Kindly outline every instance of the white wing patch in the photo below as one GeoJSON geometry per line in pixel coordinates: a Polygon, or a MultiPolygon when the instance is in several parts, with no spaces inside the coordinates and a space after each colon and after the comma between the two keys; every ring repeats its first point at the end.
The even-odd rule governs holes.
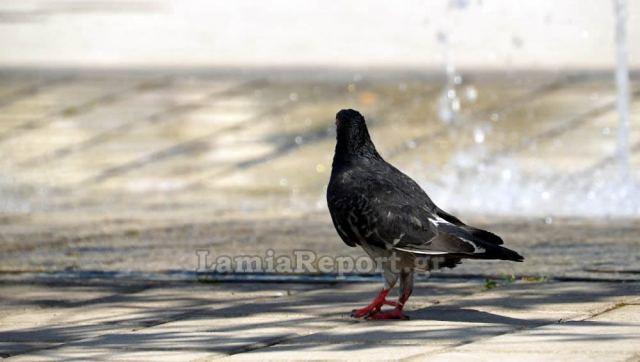
{"type": "Polygon", "coordinates": [[[429,222],[432,224],[437,227],[438,225],[443,224],[450,224],[449,222],[442,218],[434,214],[435,218],[428,218],[429,222]]]}
{"type": "Polygon", "coordinates": [[[398,247],[394,247],[394,249],[398,250],[417,254],[432,255],[441,255],[448,254],[448,252],[439,251],[419,250],[402,248],[398,247]]]}
{"type": "Polygon", "coordinates": [[[478,246],[473,242],[467,239],[461,238],[459,236],[459,239],[471,245],[474,249],[473,254],[478,254],[485,253],[486,251],[486,249],[478,246]]]}
{"type": "Polygon", "coordinates": [[[414,216],[409,217],[411,218],[411,222],[415,224],[416,225],[421,228],[423,226],[421,221],[416,217],[414,216]]]}
{"type": "MultiPolygon", "coordinates": [[[[473,241],[457,236],[459,239],[471,245],[474,249],[473,254],[478,254],[485,253],[487,249],[477,246],[473,241]]],[[[442,224],[451,224],[451,223],[444,219],[434,214],[434,218],[430,218],[428,219],[430,223],[437,227],[442,224]]]]}
{"type": "Polygon", "coordinates": [[[393,244],[394,246],[398,244],[402,239],[405,235],[405,233],[401,233],[399,237],[393,240],[393,244]]]}

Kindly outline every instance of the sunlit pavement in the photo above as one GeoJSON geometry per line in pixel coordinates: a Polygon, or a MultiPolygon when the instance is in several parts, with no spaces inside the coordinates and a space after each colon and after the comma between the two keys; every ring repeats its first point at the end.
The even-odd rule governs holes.
{"type": "MultiPolygon", "coordinates": [[[[616,177],[616,123],[613,83],[609,74],[533,74],[513,76],[464,75],[458,90],[460,109],[450,124],[439,120],[444,78],[416,73],[391,72],[365,78],[361,74],[320,72],[310,80],[304,71],[233,73],[211,71],[189,72],[14,72],[0,72],[0,280],[0,352],[14,359],[128,359],[132,360],[233,358],[248,359],[476,359],[625,360],[638,358],[640,256],[636,254],[640,224],[622,210],[616,218],[556,217],[552,212],[597,215],[598,200],[566,202],[585,190],[571,193],[567,185],[581,186],[580,179],[616,177]],[[390,323],[356,322],[347,317],[350,310],[366,303],[379,286],[375,283],[202,283],[165,279],[168,271],[195,271],[198,266],[197,250],[207,250],[212,258],[223,255],[264,255],[270,249],[287,256],[298,248],[328,255],[362,255],[338,241],[323,201],[333,149],[333,114],[345,106],[359,109],[368,117],[373,138],[383,156],[420,181],[442,207],[498,233],[527,259],[525,263],[471,261],[420,284],[410,304],[411,321],[390,323]],[[156,282],[126,277],[111,281],[103,272],[147,272],[156,282]],[[487,193],[475,199],[464,192],[478,182],[487,193]],[[515,218],[508,211],[510,207],[528,216],[515,218]],[[557,178],[560,186],[547,182],[557,178]]],[[[637,169],[640,132],[632,126],[632,169],[637,169]]],[[[632,103],[632,123],[638,123],[638,101],[632,103]]]]}
{"type": "Polygon", "coordinates": [[[514,359],[562,361],[571,360],[625,361],[637,359],[640,352],[640,287],[639,283],[557,282],[516,282],[489,289],[480,280],[451,280],[419,283],[408,307],[409,321],[356,321],[349,317],[350,310],[364,305],[379,287],[373,284],[301,284],[235,283],[207,284],[127,283],[123,281],[85,281],[76,285],[43,283],[27,284],[2,283],[0,334],[2,355],[10,360],[46,361],[51,360],[212,360],[217,359],[256,360],[438,360],[510,360],[514,359]]]}

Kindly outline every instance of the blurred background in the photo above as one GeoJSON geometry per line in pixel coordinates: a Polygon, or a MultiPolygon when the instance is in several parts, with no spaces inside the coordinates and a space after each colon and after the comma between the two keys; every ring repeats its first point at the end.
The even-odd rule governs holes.
{"type": "MultiPolygon", "coordinates": [[[[473,0],[403,1],[219,1],[179,0],[41,1],[0,2],[0,207],[1,269],[5,272],[32,270],[194,270],[195,250],[212,248],[219,253],[257,252],[275,247],[354,253],[342,245],[330,224],[325,198],[335,140],[334,115],[341,108],[358,108],[367,118],[373,138],[382,156],[418,181],[442,208],[504,234],[514,247],[532,256],[530,264],[500,266],[507,272],[587,273],[620,265],[637,265],[637,218],[640,214],[639,153],[640,6],[630,1],[593,0],[537,1],[473,0]],[[569,267],[562,256],[549,257],[557,244],[573,247],[573,257],[587,264],[569,267]]],[[[466,272],[483,267],[472,262],[466,272]]]]}

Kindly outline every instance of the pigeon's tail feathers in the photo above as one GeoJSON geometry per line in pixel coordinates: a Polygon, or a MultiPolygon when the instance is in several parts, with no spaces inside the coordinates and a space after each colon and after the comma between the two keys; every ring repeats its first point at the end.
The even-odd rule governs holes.
{"type": "Polygon", "coordinates": [[[483,259],[496,259],[513,261],[518,262],[523,262],[525,258],[518,253],[512,250],[505,247],[493,245],[485,245],[487,250],[483,253],[478,256],[483,259]]]}
{"type": "MultiPolygon", "coordinates": [[[[444,256],[455,256],[465,258],[488,259],[498,259],[522,262],[524,258],[516,252],[505,247],[497,245],[490,240],[489,241],[478,239],[468,239],[463,236],[445,232],[441,232],[425,243],[421,244],[416,244],[409,242],[402,242],[394,245],[394,249],[425,257],[444,256]]],[[[451,229],[453,232],[461,230],[460,229],[451,229]]]]}
{"type": "Polygon", "coordinates": [[[501,237],[495,234],[485,230],[479,229],[465,225],[463,228],[464,229],[476,238],[486,242],[491,243],[495,245],[502,245],[504,242],[501,237]]]}
{"type": "Polygon", "coordinates": [[[438,231],[452,235],[467,241],[475,243],[479,245],[490,244],[487,246],[498,246],[503,244],[503,240],[497,235],[487,231],[462,224],[463,225],[456,225],[449,223],[439,223],[437,225],[438,231]]]}

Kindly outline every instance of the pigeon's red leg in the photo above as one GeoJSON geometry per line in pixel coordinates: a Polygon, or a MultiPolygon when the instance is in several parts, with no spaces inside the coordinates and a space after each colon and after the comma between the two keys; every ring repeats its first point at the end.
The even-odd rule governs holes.
{"type": "Polygon", "coordinates": [[[393,310],[389,311],[381,312],[379,308],[376,312],[367,315],[367,319],[372,319],[376,320],[381,319],[400,319],[404,320],[409,319],[402,311],[405,304],[409,298],[412,293],[413,287],[413,271],[409,270],[404,270],[401,276],[401,288],[402,292],[397,302],[385,302],[385,304],[396,306],[393,310]]]}
{"type": "Polygon", "coordinates": [[[378,313],[384,304],[388,304],[393,303],[395,304],[395,302],[390,302],[385,299],[391,289],[382,289],[378,295],[374,298],[370,304],[365,307],[358,309],[353,310],[350,317],[356,318],[360,318],[369,315],[373,314],[378,313]]]}
{"type": "Polygon", "coordinates": [[[408,299],[410,295],[411,291],[408,291],[408,294],[406,291],[399,297],[398,302],[387,302],[389,303],[394,303],[389,305],[395,304],[394,310],[382,312],[378,309],[377,311],[372,313],[367,316],[367,319],[377,320],[388,319],[396,319],[407,320],[410,318],[402,312],[404,305],[408,299]]]}

